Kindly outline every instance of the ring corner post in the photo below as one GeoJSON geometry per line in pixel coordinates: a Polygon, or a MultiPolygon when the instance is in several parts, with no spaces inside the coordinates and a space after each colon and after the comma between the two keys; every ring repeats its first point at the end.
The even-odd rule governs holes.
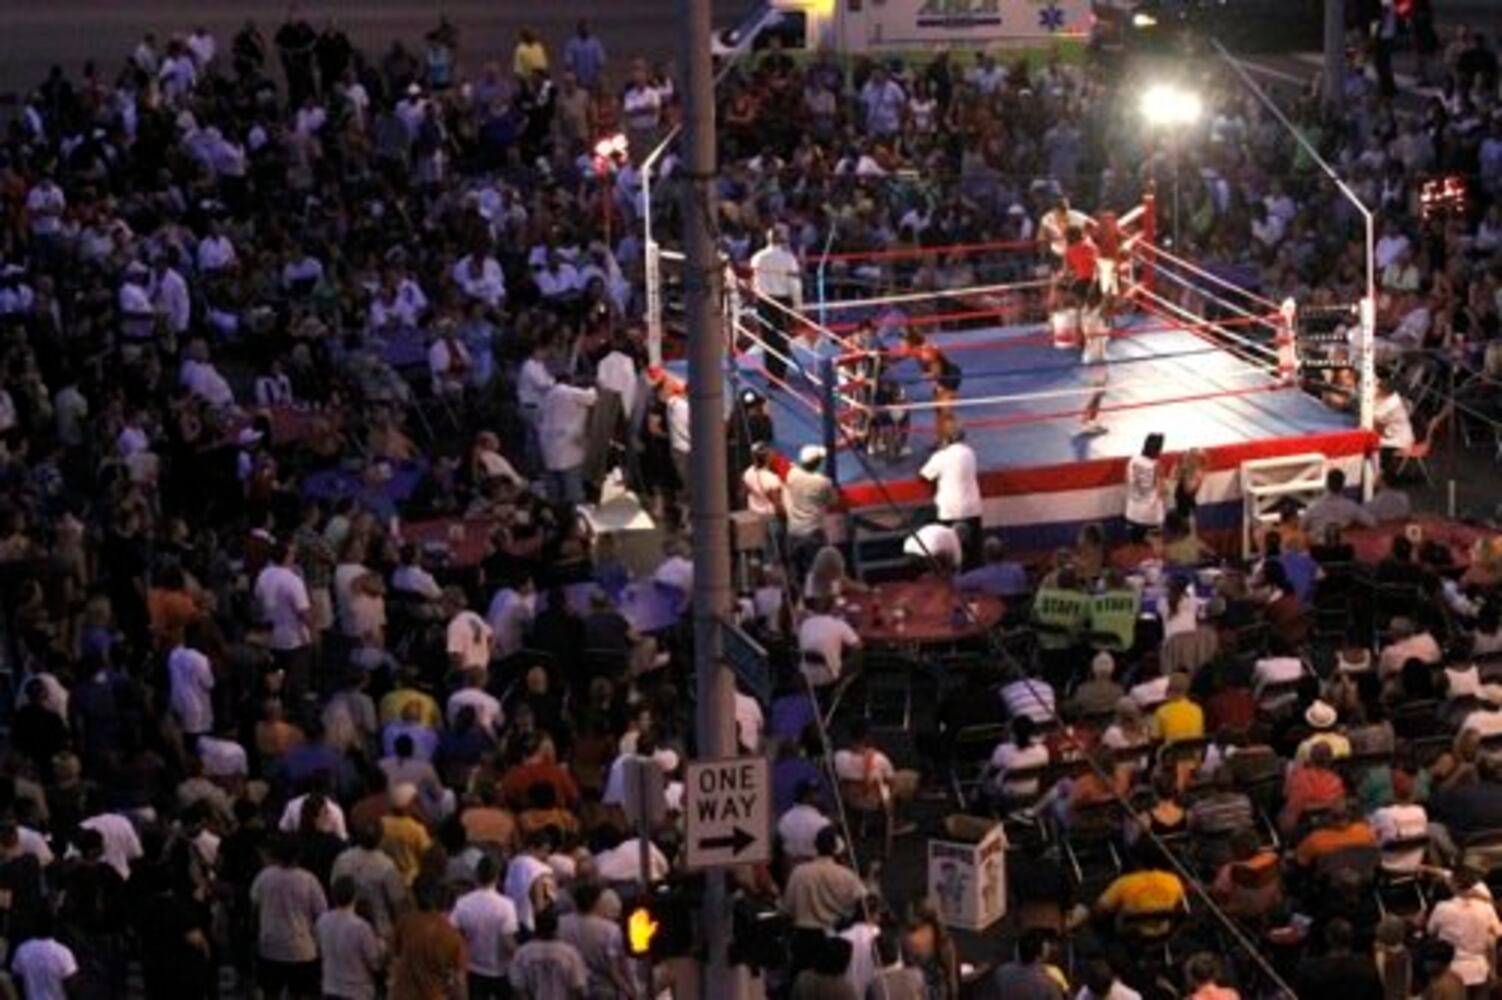
{"type": "MultiPolygon", "coordinates": [[[[1360,335],[1358,381],[1360,429],[1369,435],[1375,432],[1375,413],[1376,375],[1375,352],[1376,300],[1370,293],[1360,302],[1360,335]]],[[[1364,500],[1370,500],[1374,490],[1374,469],[1369,468],[1363,479],[1362,489],[1364,500]]]]}
{"type": "Polygon", "coordinates": [[[837,488],[839,481],[837,455],[838,434],[835,389],[836,369],[834,359],[826,357],[820,360],[820,404],[823,446],[828,456],[826,466],[831,480],[837,488]]]}
{"type": "MultiPolygon", "coordinates": [[[[1143,242],[1150,247],[1156,247],[1157,225],[1157,201],[1155,191],[1149,188],[1143,198],[1143,242]]],[[[1150,292],[1154,292],[1154,265],[1151,252],[1143,259],[1143,272],[1140,279],[1140,284],[1150,292]]]]}

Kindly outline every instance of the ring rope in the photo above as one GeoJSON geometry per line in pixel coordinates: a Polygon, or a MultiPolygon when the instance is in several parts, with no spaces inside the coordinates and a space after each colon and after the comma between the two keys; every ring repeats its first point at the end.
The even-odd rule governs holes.
{"type": "MultiPolygon", "coordinates": [[[[1291,390],[1293,386],[1282,384],[1259,385],[1155,399],[1107,403],[1098,408],[1100,413],[1121,412],[1229,398],[1237,398],[1291,390]]],[[[974,429],[993,428],[1080,418],[1088,411],[1084,408],[1036,413],[1013,413],[966,421],[965,426],[974,429]]],[[[912,425],[909,432],[921,433],[932,428],[925,422],[912,425]]]]}
{"type": "MultiPolygon", "coordinates": [[[[899,321],[888,324],[893,327],[936,327],[948,323],[959,323],[982,319],[1003,317],[1017,309],[1018,305],[1014,303],[968,310],[929,314],[903,315],[899,321]]],[[[863,324],[859,321],[844,321],[828,325],[831,332],[856,330],[863,324]]]]}
{"type": "MultiPolygon", "coordinates": [[[[1149,307],[1149,311],[1162,316],[1165,310],[1169,313],[1168,319],[1179,318],[1190,326],[1201,326],[1210,329],[1229,340],[1242,346],[1246,351],[1255,351],[1275,363],[1277,358],[1277,352],[1275,348],[1235,334],[1214,321],[1206,320],[1138,283],[1130,287],[1126,293],[1131,296],[1148,298],[1158,308],[1149,307]]],[[[1268,363],[1260,360],[1252,363],[1268,363]]]]}
{"type": "Polygon", "coordinates": [[[1170,278],[1190,293],[1240,316],[1250,316],[1276,332],[1280,327],[1280,316],[1277,311],[1264,315],[1259,315],[1251,310],[1230,301],[1198,285],[1194,284],[1184,276],[1160,269],[1155,272],[1155,277],[1170,278]]]}
{"type": "MultiPolygon", "coordinates": [[[[1192,323],[1174,320],[1150,324],[1135,324],[1115,329],[1101,335],[1114,339],[1154,333],[1175,332],[1194,332],[1195,328],[1245,325],[1264,322],[1263,317],[1246,316],[1217,321],[1201,319],[1192,323]]],[[[944,351],[999,350],[1042,345],[1051,347],[1055,339],[1050,331],[1010,337],[995,341],[977,341],[947,344],[944,351]]],[[[983,315],[1001,315],[1014,307],[1009,306],[963,313],[936,314],[940,319],[958,320],[979,317],[983,315]]],[[[909,325],[918,325],[919,320],[928,321],[931,317],[904,317],[890,325],[894,328],[909,325]]],[[[857,324],[829,324],[830,330],[855,329],[857,324]]],[[[971,330],[933,331],[937,333],[975,332],[971,330]]],[[[851,357],[862,356],[870,352],[858,349],[851,357]]]]}
{"type": "MultiPolygon", "coordinates": [[[[1137,245],[1138,251],[1147,255],[1154,255],[1180,268],[1203,277],[1213,283],[1265,306],[1271,311],[1276,312],[1279,307],[1277,303],[1257,293],[1242,287],[1228,280],[1186,260],[1150,242],[1143,241],[1137,245]]],[[[1161,273],[1172,273],[1160,263],[1157,270],[1161,273]]]]}
{"type": "Polygon", "coordinates": [[[824,384],[821,378],[816,374],[806,371],[799,361],[787,353],[775,349],[759,336],[747,330],[743,327],[738,327],[736,332],[762,350],[764,357],[769,356],[782,361],[789,370],[796,370],[811,384],[822,389],[824,384]]]}
{"type": "Polygon", "coordinates": [[[941,289],[885,296],[877,296],[860,299],[829,300],[818,302],[816,306],[827,310],[838,309],[848,309],[897,304],[955,297],[977,296],[993,293],[1047,287],[1052,284],[1051,280],[1035,280],[968,287],[960,289],[941,289]]]}
{"type": "MultiPolygon", "coordinates": [[[[748,282],[739,281],[738,286],[742,292],[750,297],[749,301],[767,304],[802,324],[811,326],[819,332],[821,336],[826,337],[848,350],[853,346],[844,338],[813,320],[805,313],[759,292],[748,282]]],[[[754,314],[760,310],[752,310],[754,314]]]]}
{"type": "MultiPolygon", "coordinates": [[[[1047,375],[1055,373],[1088,370],[1099,366],[1080,363],[1047,364],[1009,369],[987,369],[977,370],[963,369],[963,378],[970,380],[1047,375]]],[[[1208,346],[1188,350],[1149,354],[1113,359],[1106,363],[1109,370],[1121,365],[1172,360],[1182,358],[1226,353],[1224,348],[1219,346],[1208,346]]],[[[900,385],[921,384],[932,380],[927,376],[916,376],[892,381],[900,385]]]]}
{"type": "MultiPolygon", "coordinates": [[[[1098,386],[1079,386],[1014,394],[1000,394],[982,397],[959,397],[947,400],[916,401],[872,407],[868,404],[858,403],[852,404],[884,412],[910,412],[948,408],[954,409],[1047,399],[1092,395],[1103,390],[1098,386]]],[[[1113,394],[1128,393],[1164,385],[1180,385],[1177,380],[1159,379],[1112,385],[1107,391],[1113,394]]],[[[1255,377],[1270,380],[1269,372],[1250,367],[1236,372],[1217,373],[1216,378],[1238,378],[1255,377]]]]}
{"type": "Polygon", "coordinates": [[[917,259],[937,255],[966,255],[997,251],[1036,249],[1039,244],[1034,240],[1003,240],[964,244],[947,244],[930,247],[926,246],[902,247],[868,251],[847,251],[828,254],[824,259],[830,263],[890,260],[905,258],[917,259]]]}
{"type": "MultiPolygon", "coordinates": [[[[738,324],[737,333],[762,350],[764,357],[768,355],[782,360],[789,371],[795,371],[806,381],[820,389],[826,388],[822,378],[812,372],[795,357],[772,348],[759,336],[738,324]]],[[[834,393],[838,400],[852,406],[862,405],[859,401],[836,388],[834,393]]],[[[787,383],[764,371],[768,379],[791,389],[787,383]]],[[[810,403],[811,408],[818,412],[818,404],[810,403]]]]}

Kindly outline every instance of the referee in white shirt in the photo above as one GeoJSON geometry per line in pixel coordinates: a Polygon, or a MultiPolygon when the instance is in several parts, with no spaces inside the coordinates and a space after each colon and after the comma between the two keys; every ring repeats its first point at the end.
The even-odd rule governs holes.
{"type": "Polygon", "coordinates": [[[750,262],[753,288],[759,297],[758,310],[762,323],[761,336],[766,346],[765,369],[769,376],[779,381],[785,379],[787,364],[786,359],[790,354],[788,330],[791,318],[788,309],[801,311],[803,305],[802,270],[801,261],[788,247],[788,231],[786,225],[779,223],[767,232],[767,245],[753,255],[750,262]]]}

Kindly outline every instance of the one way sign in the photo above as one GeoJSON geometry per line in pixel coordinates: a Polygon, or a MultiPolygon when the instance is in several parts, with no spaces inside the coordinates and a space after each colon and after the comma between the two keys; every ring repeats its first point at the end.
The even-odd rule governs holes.
{"type": "Polygon", "coordinates": [[[769,862],[771,857],[770,772],[767,760],[759,756],[688,763],[686,774],[685,801],[688,868],[698,869],[769,862]]]}

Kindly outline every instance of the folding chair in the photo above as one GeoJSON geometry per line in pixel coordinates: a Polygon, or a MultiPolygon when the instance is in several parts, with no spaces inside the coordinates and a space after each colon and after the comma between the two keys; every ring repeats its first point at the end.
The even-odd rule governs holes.
{"type": "Polygon", "coordinates": [[[885,655],[877,656],[867,655],[863,661],[861,671],[865,694],[865,717],[873,727],[906,730],[911,724],[913,693],[912,682],[914,674],[924,671],[924,664],[902,657],[885,655]]]}
{"type": "Polygon", "coordinates": [[[1008,727],[1004,724],[995,723],[963,727],[957,731],[951,743],[949,758],[949,782],[959,807],[966,811],[980,799],[986,768],[994,748],[1008,737],[1008,727]]]}
{"type": "Polygon", "coordinates": [[[1081,805],[1076,809],[1071,823],[1064,828],[1062,837],[1064,849],[1077,883],[1082,885],[1086,882],[1084,863],[1096,859],[1108,861],[1112,877],[1122,872],[1122,861],[1116,846],[1116,840],[1121,828],[1123,816],[1120,804],[1113,799],[1100,802],[1081,805]]]}
{"type": "Polygon", "coordinates": [[[1422,876],[1418,868],[1405,866],[1393,867],[1393,861],[1415,851],[1427,852],[1430,844],[1429,834],[1425,834],[1385,842],[1380,845],[1381,861],[1377,872],[1374,897],[1383,916],[1396,912],[1399,916],[1409,916],[1427,911],[1429,903],[1422,876]],[[1398,904],[1405,895],[1416,905],[1399,909],[1398,904]]]}
{"type": "Polygon", "coordinates": [[[1268,716],[1278,716],[1297,702],[1299,688],[1303,682],[1303,676],[1294,680],[1273,682],[1263,685],[1256,695],[1256,707],[1259,715],[1268,716]]]}
{"type": "Polygon", "coordinates": [[[1404,703],[1394,709],[1390,719],[1396,735],[1413,743],[1442,735],[1449,739],[1449,735],[1439,716],[1441,706],[1439,701],[1431,699],[1423,699],[1404,703]]]}
{"type": "Polygon", "coordinates": [[[1398,451],[1399,462],[1394,471],[1394,479],[1401,479],[1411,467],[1416,465],[1426,485],[1432,485],[1432,478],[1428,465],[1438,433],[1453,415],[1453,404],[1446,404],[1430,421],[1423,435],[1407,448],[1398,451]]]}
{"type": "Polygon", "coordinates": [[[1502,829],[1492,828],[1469,832],[1465,835],[1459,845],[1460,851],[1460,863],[1473,868],[1484,873],[1489,886],[1496,890],[1498,880],[1493,876],[1502,872],[1502,829]]]}
{"type": "Polygon", "coordinates": [[[1173,966],[1171,944],[1178,931],[1189,915],[1187,902],[1182,902],[1169,911],[1152,911],[1119,915],[1116,922],[1117,931],[1132,946],[1134,953],[1159,960],[1165,969],[1173,966]]]}
{"type": "Polygon", "coordinates": [[[1418,586],[1407,583],[1380,583],[1375,586],[1375,605],[1377,613],[1375,624],[1379,629],[1387,624],[1395,617],[1411,617],[1415,608],[1424,604],[1424,598],[1418,586]]]}
{"type": "MultiPolygon", "coordinates": [[[[821,707],[821,722],[826,729],[830,726],[846,695],[857,678],[858,674],[847,670],[832,682],[821,685],[812,684],[821,707]]],[[[805,650],[800,653],[800,664],[805,678],[827,676],[830,671],[827,659],[822,652],[815,650],[805,650]]]]}

